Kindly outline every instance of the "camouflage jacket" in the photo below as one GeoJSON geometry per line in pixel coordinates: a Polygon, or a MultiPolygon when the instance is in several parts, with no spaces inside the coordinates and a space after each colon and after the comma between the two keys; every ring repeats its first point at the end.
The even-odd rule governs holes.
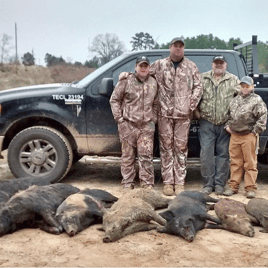
{"type": "Polygon", "coordinates": [[[255,134],[263,131],[266,129],[267,115],[267,109],[266,105],[260,96],[252,92],[248,96],[243,96],[241,93],[233,99],[230,104],[229,113],[229,119],[226,124],[226,127],[229,126],[231,130],[237,133],[242,134],[248,134],[251,132],[255,134]]]}
{"type": "Polygon", "coordinates": [[[230,102],[233,98],[240,90],[239,85],[240,81],[235,75],[231,74],[227,71],[219,81],[218,84],[215,80],[213,70],[201,74],[203,86],[203,94],[199,106],[199,111],[202,118],[216,125],[220,125],[225,124],[228,119],[228,111],[230,102]]]}
{"type": "Polygon", "coordinates": [[[158,95],[159,105],[159,115],[176,119],[186,118],[190,117],[192,111],[196,108],[198,104],[202,94],[202,90],[201,79],[198,69],[195,63],[184,57],[185,58],[181,61],[176,70],[172,62],[170,57],[166,57],[168,58],[158,60],[152,64],[150,72],[154,74],[158,83],[159,89],[158,95]]]}
{"type": "Polygon", "coordinates": [[[158,88],[156,80],[152,77],[148,76],[143,82],[139,80],[136,74],[131,74],[125,79],[120,80],[116,86],[110,99],[110,103],[113,115],[115,120],[120,122],[126,120],[138,124],[151,121],[157,122],[157,92],[158,88]]]}

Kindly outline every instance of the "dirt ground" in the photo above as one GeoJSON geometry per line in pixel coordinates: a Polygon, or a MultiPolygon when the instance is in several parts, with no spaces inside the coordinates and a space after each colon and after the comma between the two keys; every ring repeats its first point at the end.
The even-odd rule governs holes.
{"type": "MultiPolygon", "coordinates": [[[[130,235],[114,243],[102,243],[104,232],[97,230],[101,225],[94,225],[70,239],[65,232],[58,236],[46,233],[38,229],[24,229],[0,238],[0,267],[131,267],[226,267],[255,267],[268,266],[268,234],[258,232],[262,227],[255,227],[255,236],[251,238],[224,230],[217,230],[205,229],[198,232],[194,241],[190,244],[180,237],[158,233],[154,230],[147,232],[142,232],[130,235]]],[[[119,197],[123,194],[120,185],[120,169],[119,164],[86,164],[84,158],[74,165],[67,177],[62,182],[69,183],[82,189],[86,187],[106,190],[119,197]]],[[[200,168],[196,166],[189,166],[185,186],[186,190],[201,190],[200,168]]],[[[267,170],[266,166],[260,166],[257,197],[268,197],[268,185],[267,170]]],[[[14,179],[7,165],[5,156],[5,160],[0,160],[0,179],[14,179]]],[[[156,179],[156,190],[161,192],[162,186],[160,175],[160,167],[157,163],[155,167],[156,179]]],[[[232,198],[241,202],[248,203],[242,186],[240,192],[232,198]]]]}

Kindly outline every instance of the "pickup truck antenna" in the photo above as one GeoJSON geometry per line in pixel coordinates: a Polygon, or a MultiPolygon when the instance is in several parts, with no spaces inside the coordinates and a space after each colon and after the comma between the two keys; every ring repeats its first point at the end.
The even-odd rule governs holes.
{"type": "Polygon", "coordinates": [[[255,74],[259,74],[258,58],[257,45],[257,35],[253,35],[252,37],[252,41],[246,42],[248,43],[240,44],[241,45],[234,44],[233,48],[235,51],[239,51],[244,57],[246,61],[246,65],[248,70],[250,74],[254,75],[255,74]]]}

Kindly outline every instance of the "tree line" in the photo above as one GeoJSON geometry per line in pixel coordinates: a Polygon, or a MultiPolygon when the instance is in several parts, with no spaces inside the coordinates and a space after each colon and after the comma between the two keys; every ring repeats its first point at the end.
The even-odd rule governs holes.
{"type": "MultiPolygon", "coordinates": [[[[125,44],[121,41],[117,35],[109,33],[97,35],[92,41],[92,44],[88,47],[88,51],[95,54],[90,60],[87,60],[83,63],[75,61],[74,65],[80,66],[84,65],[90,68],[97,68],[117,57],[126,51],[125,44]]],[[[244,42],[239,38],[230,38],[226,41],[210,34],[206,35],[202,34],[194,37],[187,37],[181,36],[187,49],[225,49],[232,50],[234,42],[238,45],[244,42]]],[[[137,50],[162,49],[169,49],[169,42],[160,44],[148,33],[141,32],[135,34],[131,39],[130,43],[132,47],[132,51],[137,50]]],[[[0,43],[0,54],[1,63],[6,62],[14,62],[14,56],[10,58],[9,53],[13,48],[10,44],[12,38],[4,33],[0,43]]],[[[268,48],[267,44],[261,41],[258,41],[258,52],[260,72],[268,72],[268,48]]],[[[47,53],[45,56],[45,61],[47,66],[62,64],[66,64],[66,62],[61,56],[59,57],[47,53]]],[[[27,66],[34,65],[35,61],[34,53],[26,52],[21,59],[22,63],[27,66]]]]}

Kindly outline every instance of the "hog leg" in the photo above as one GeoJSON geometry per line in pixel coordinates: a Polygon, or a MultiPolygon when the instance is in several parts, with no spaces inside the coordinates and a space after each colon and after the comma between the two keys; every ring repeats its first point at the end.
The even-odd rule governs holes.
{"type": "Polygon", "coordinates": [[[206,205],[207,209],[208,210],[214,210],[214,208],[215,204],[208,204],[206,205]]]}
{"type": "Polygon", "coordinates": [[[220,224],[216,224],[206,223],[204,228],[211,229],[224,229],[222,225],[220,224]]]}
{"type": "Polygon", "coordinates": [[[43,225],[39,225],[39,228],[44,231],[48,233],[57,235],[61,233],[61,232],[58,228],[49,226],[44,223],[43,225]]]}
{"type": "Polygon", "coordinates": [[[149,206],[147,207],[140,208],[137,212],[136,210],[135,214],[134,221],[137,221],[148,222],[152,220],[164,226],[166,224],[166,220],[150,207],[149,206]]]}
{"type": "Polygon", "coordinates": [[[248,216],[250,220],[251,223],[255,225],[259,225],[260,223],[258,219],[257,219],[253,216],[249,214],[248,215],[248,216]]]}
{"type": "Polygon", "coordinates": [[[58,223],[51,213],[47,212],[43,213],[41,213],[41,215],[43,218],[45,222],[44,226],[41,226],[40,229],[44,229],[42,230],[49,232],[50,228],[48,227],[54,227],[51,230],[53,234],[58,234],[62,232],[63,231],[63,227],[58,223]]]}
{"type": "Polygon", "coordinates": [[[205,196],[205,201],[208,202],[216,203],[221,199],[216,199],[211,197],[208,195],[205,196]]]}
{"type": "Polygon", "coordinates": [[[165,226],[166,224],[166,220],[156,212],[155,211],[151,211],[150,216],[152,217],[151,220],[153,220],[161,225],[165,226]]]}
{"type": "Polygon", "coordinates": [[[156,224],[152,224],[144,222],[134,222],[123,231],[122,236],[123,237],[127,235],[141,231],[148,231],[150,230],[158,228],[156,224]]]}
{"type": "Polygon", "coordinates": [[[222,223],[220,219],[212,216],[208,214],[206,214],[206,220],[208,220],[214,222],[218,224],[221,224],[222,223]]]}
{"type": "Polygon", "coordinates": [[[157,228],[157,232],[163,233],[167,233],[167,228],[164,226],[165,227],[161,226],[157,226],[156,230],[157,228]]]}

